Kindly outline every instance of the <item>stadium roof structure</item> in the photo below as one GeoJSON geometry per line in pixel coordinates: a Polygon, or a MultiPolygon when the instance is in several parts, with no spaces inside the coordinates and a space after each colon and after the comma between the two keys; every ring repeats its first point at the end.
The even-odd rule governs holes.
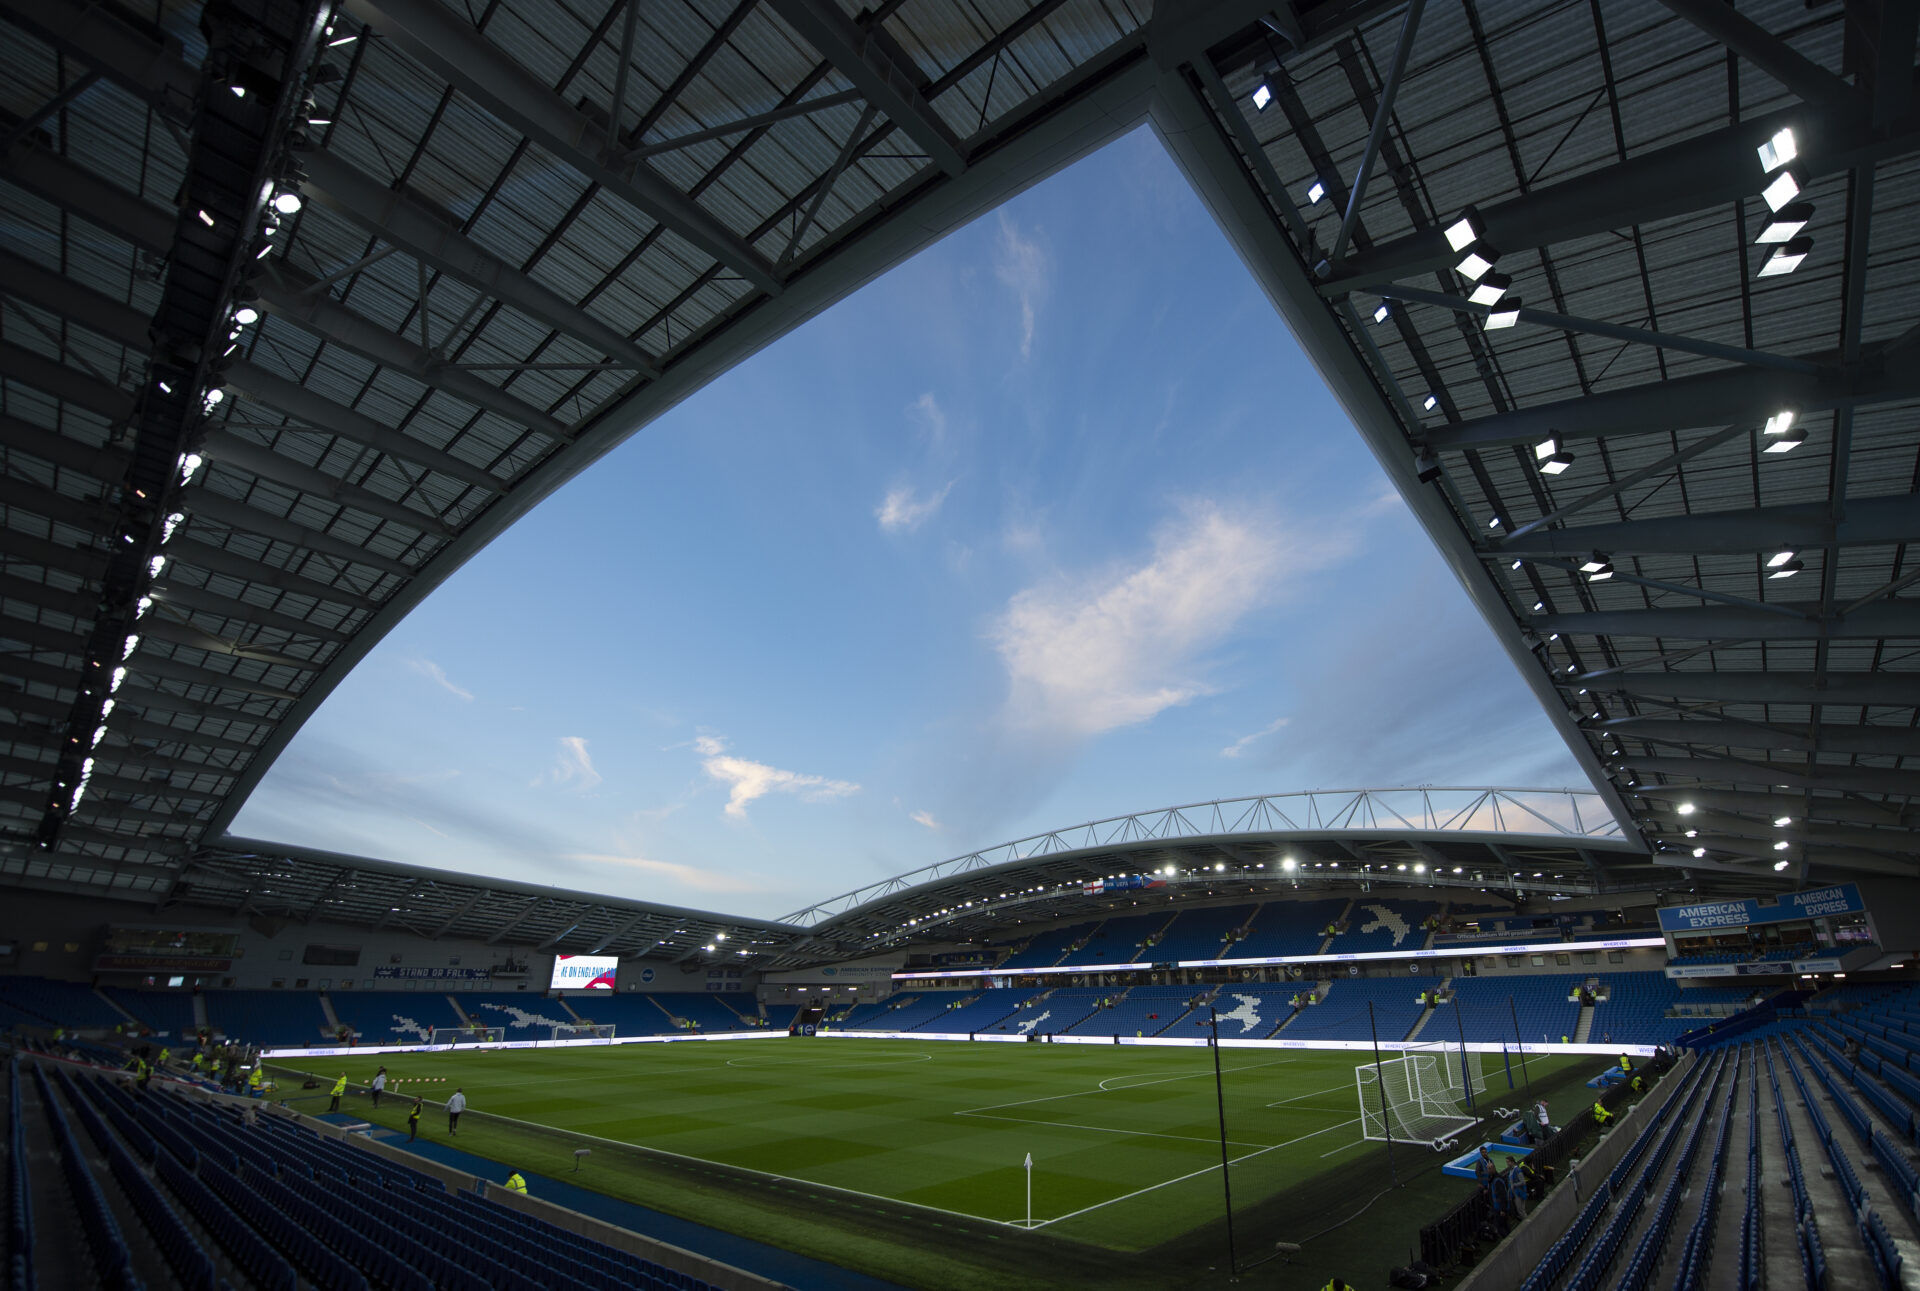
{"type": "Polygon", "coordinates": [[[1207,802],[1115,817],[1009,842],[868,885],[782,917],[781,924],[807,929],[818,942],[871,953],[915,941],[967,940],[1031,920],[1100,917],[1150,898],[1270,897],[1324,887],[1407,885],[1450,895],[1452,890],[1573,896],[1654,889],[1679,876],[1658,866],[1635,839],[1626,838],[1598,793],[1574,789],[1424,788],[1320,791],[1207,802]],[[1142,877],[1157,885],[1145,891],[1129,882],[1142,877]]]}
{"type": "Polygon", "coordinates": [[[618,0],[576,7],[557,0],[225,0],[120,8],[71,0],[1,0],[0,499],[5,568],[0,574],[0,876],[164,898],[197,857],[216,857],[246,795],[336,684],[410,609],[512,521],[676,401],[939,236],[1141,122],[1152,121],[1523,672],[1614,815],[1656,860],[1740,885],[1854,873],[1910,873],[1920,620],[1906,563],[1920,471],[1914,7],[1630,0],[1619,3],[1120,0],[618,0]]]}

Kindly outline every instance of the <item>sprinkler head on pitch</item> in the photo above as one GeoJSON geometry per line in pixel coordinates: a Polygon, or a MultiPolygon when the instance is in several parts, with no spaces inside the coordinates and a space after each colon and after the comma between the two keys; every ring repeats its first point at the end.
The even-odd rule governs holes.
{"type": "Polygon", "coordinates": [[[580,1148],[573,1151],[575,1162],[574,1172],[578,1172],[580,1167],[582,1158],[590,1155],[591,1148],[580,1148]]]}

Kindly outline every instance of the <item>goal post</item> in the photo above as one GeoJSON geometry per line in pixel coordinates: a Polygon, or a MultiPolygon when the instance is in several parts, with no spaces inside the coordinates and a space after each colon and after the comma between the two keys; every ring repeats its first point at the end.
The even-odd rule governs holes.
{"type": "Polygon", "coordinates": [[[434,1045],[451,1045],[504,1042],[506,1038],[506,1028],[498,1026],[432,1028],[429,1042],[434,1045]]]}
{"type": "Polygon", "coordinates": [[[1356,1067],[1356,1082],[1363,1136],[1367,1140],[1394,1139],[1439,1147],[1479,1122],[1474,1099],[1486,1090],[1481,1055],[1452,1042],[1412,1045],[1395,1058],[1356,1067]]]}
{"type": "Polygon", "coordinates": [[[579,1025],[556,1025],[552,1027],[551,1040],[555,1041],[578,1040],[599,1040],[610,1044],[616,1036],[616,1026],[609,1024],[581,1024],[579,1025]]]}

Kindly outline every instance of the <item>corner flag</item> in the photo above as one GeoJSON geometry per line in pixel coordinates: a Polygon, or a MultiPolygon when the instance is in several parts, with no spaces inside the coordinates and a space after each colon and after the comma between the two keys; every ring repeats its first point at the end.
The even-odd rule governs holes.
{"type": "Polygon", "coordinates": [[[1032,1169],[1033,1163],[1030,1151],[1026,1155],[1024,1163],[1024,1168],[1030,1171],[1032,1169]]]}

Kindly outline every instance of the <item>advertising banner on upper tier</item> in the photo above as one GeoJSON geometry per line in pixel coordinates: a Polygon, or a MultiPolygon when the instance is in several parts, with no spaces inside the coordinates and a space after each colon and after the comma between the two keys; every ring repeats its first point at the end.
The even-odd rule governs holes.
{"type": "Polygon", "coordinates": [[[1679,933],[1789,922],[1862,912],[1865,908],[1858,886],[1848,883],[1804,892],[1783,894],[1774,899],[1721,900],[1659,909],[1658,914],[1661,928],[1666,932],[1679,933]]]}
{"type": "Polygon", "coordinates": [[[549,989],[557,990],[602,989],[611,991],[615,989],[618,956],[568,955],[556,955],[549,989]]]}

